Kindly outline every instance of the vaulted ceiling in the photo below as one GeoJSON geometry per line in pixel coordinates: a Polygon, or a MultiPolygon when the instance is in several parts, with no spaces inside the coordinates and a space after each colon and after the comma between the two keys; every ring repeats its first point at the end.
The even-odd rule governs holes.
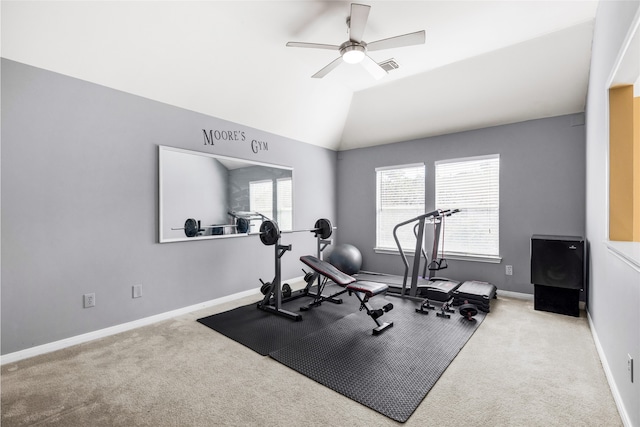
{"type": "Polygon", "coordinates": [[[343,64],[320,80],[310,77],[340,55],[336,51],[285,47],[288,40],[339,45],[348,39],[346,20],[350,12],[350,1],[289,1],[1,1],[1,52],[3,57],[312,144],[338,150],[343,150],[584,111],[589,71],[592,34],[597,1],[360,1],[371,8],[363,39],[368,42],[426,29],[426,44],[368,53],[377,63],[392,58],[400,66],[377,81],[360,65],[343,64]]]}

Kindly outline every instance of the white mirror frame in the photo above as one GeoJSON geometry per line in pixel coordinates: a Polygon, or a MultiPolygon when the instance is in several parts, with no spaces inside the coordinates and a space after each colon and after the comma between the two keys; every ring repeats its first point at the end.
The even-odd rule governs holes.
{"type": "MultiPolygon", "coordinates": [[[[236,158],[215,154],[159,145],[158,150],[158,209],[159,215],[158,242],[163,243],[241,237],[245,237],[257,232],[261,219],[260,215],[248,215],[252,213],[243,210],[235,212],[240,216],[251,218],[252,227],[245,233],[238,233],[233,225],[233,217],[230,213],[230,206],[217,207],[218,216],[227,216],[227,221],[216,221],[216,225],[206,224],[207,218],[198,218],[199,213],[197,208],[191,213],[176,214],[165,212],[167,202],[181,205],[185,200],[177,200],[185,197],[193,201],[193,192],[187,191],[176,196],[177,191],[172,191],[171,195],[166,194],[173,188],[195,187],[194,175],[199,163],[194,163],[187,168],[191,171],[193,175],[186,174],[178,176],[170,171],[171,167],[166,163],[170,156],[177,154],[185,155],[184,160],[189,161],[188,156],[198,156],[193,159],[215,159],[229,170],[256,166],[275,169],[282,171],[291,178],[291,210],[290,225],[281,227],[281,231],[290,231],[293,220],[293,168],[285,166],[236,158]],[[184,231],[185,221],[189,218],[203,221],[204,235],[199,235],[192,237],[187,237],[184,231]],[[224,227],[224,234],[216,235],[208,235],[205,231],[214,228],[224,227]],[[175,175],[171,179],[175,182],[167,182],[170,177],[166,174],[175,175]],[[184,215],[183,219],[177,220],[175,215],[184,215]]],[[[215,191],[220,188],[222,184],[209,182],[201,184],[206,187],[203,191],[215,191]]],[[[209,211],[216,202],[209,202],[209,211]]],[[[225,181],[225,192],[229,183],[225,181]]],[[[190,213],[189,207],[185,207],[190,213]]],[[[187,200],[186,205],[190,205],[187,200]]]]}

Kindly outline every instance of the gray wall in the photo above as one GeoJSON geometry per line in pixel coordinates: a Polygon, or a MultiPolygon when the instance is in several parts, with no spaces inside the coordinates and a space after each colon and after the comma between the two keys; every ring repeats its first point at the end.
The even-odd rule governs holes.
{"type": "MultiPolygon", "coordinates": [[[[274,272],[274,248],[262,245],[256,235],[241,238],[158,244],[158,144],[294,167],[294,227],[309,229],[320,216],[336,222],[335,196],[336,158],[335,152],[57,74],[4,59],[2,63],[2,147],[1,180],[2,225],[1,352],[5,354],[199,303],[246,290],[259,288],[258,278],[272,280],[274,272]],[[215,145],[205,145],[202,128],[244,132],[246,141],[214,141],[215,145]],[[82,294],[96,293],[96,308],[82,309],[82,294]],[[268,143],[268,149],[254,154],[249,143],[254,139],[268,143]],[[143,298],[131,299],[131,286],[142,283],[143,298]]],[[[315,252],[315,241],[309,233],[283,234],[283,243],[293,244],[293,251],[282,257],[283,278],[301,276],[299,256],[315,252]]]]}
{"type": "Polygon", "coordinates": [[[500,154],[500,252],[503,259],[501,264],[449,260],[449,269],[440,271],[438,275],[458,280],[479,280],[491,282],[500,289],[524,293],[533,293],[533,287],[530,283],[530,238],[532,234],[584,235],[585,173],[585,138],[582,114],[577,114],[520,123],[381,146],[346,151],[338,153],[338,220],[342,228],[340,242],[354,244],[363,254],[363,269],[392,274],[402,274],[404,270],[399,255],[375,254],[375,216],[376,208],[375,167],[422,162],[426,164],[426,211],[435,210],[434,162],[439,160],[493,154],[500,154]],[[505,276],[506,264],[513,265],[513,276],[505,276]]]}
{"type": "MultiPolygon", "coordinates": [[[[638,367],[640,359],[640,322],[636,314],[640,303],[640,259],[634,265],[612,251],[608,239],[608,175],[608,81],[633,19],[640,13],[640,1],[613,2],[599,2],[594,33],[586,118],[586,186],[588,196],[586,202],[586,234],[590,243],[591,257],[589,312],[601,351],[601,359],[613,391],[627,425],[640,426],[640,371],[638,367]],[[635,382],[631,383],[627,365],[627,355],[633,356],[635,367],[635,382]]],[[[636,259],[640,253],[640,244],[636,243],[636,259]]]]}

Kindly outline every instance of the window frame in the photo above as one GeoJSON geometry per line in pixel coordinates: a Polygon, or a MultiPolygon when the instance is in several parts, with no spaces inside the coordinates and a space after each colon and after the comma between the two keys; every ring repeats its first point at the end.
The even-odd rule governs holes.
{"type": "MultiPolygon", "coordinates": [[[[497,237],[494,242],[498,252],[489,254],[471,251],[467,251],[463,252],[447,250],[446,244],[443,251],[441,247],[439,249],[440,256],[450,259],[496,263],[501,262],[502,258],[500,254],[500,154],[491,154],[489,155],[484,155],[449,159],[445,159],[434,162],[434,202],[439,209],[449,209],[458,208],[464,211],[465,206],[440,206],[438,202],[438,166],[446,164],[470,162],[495,159],[498,161],[497,178],[497,205],[496,209],[497,215],[495,222],[497,229],[497,237]]],[[[452,232],[447,226],[447,222],[459,220],[460,217],[454,218],[457,215],[453,215],[446,219],[443,233],[450,233],[452,232]]],[[[444,239],[441,236],[440,243],[441,245],[447,241],[446,235],[444,239]]]]}
{"type": "Polygon", "coordinates": [[[274,183],[275,193],[274,197],[277,201],[276,206],[276,213],[275,211],[276,220],[281,230],[285,231],[289,231],[293,230],[293,177],[285,177],[283,178],[276,178],[274,183]],[[288,181],[289,185],[288,191],[290,192],[290,199],[291,205],[288,209],[282,208],[281,197],[281,184],[288,181]],[[290,222],[290,224],[285,224],[283,219],[283,215],[287,215],[290,222]]]}
{"type": "MultiPolygon", "coordinates": [[[[416,216],[426,212],[426,166],[424,162],[420,162],[418,163],[414,163],[388,166],[378,167],[375,168],[375,180],[376,202],[375,221],[376,221],[375,236],[376,240],[374,250],[377,253],[383,253],[398,254],[399,252],[392,234],[391,235],[392,246],[383,246],[379,236],[380,226],[380,215],[382,207],[380,205],[381,202],[380,197],[380,173],[387,171],[416,168],[422,167],[423,180],[422,183],[423,186],[422,191],[423,200],[422,207],[419,212],[416,212],[416,216]]],[[[403,248],[407,254],[412,254],[415,247],[415,240],[410,247],[403,248]]],[[[392,233],[392,229],[388,231],[392,233]]],[[[403,219],[409,219],[409,217],[403,219]]]]}

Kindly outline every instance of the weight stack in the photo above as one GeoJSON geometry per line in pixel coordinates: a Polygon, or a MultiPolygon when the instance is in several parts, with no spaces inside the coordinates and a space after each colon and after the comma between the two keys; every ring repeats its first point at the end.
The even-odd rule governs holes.
{"type": "Polygon", "coordinates": [[[497,290],[496,286],[487,282],[475,281],[465,281],[460,287],[453,292],[454,297],[453,306],[458,306],[462,305],[466,302],[476,305],[478,309],[484,312],[490,312],[490,303],[491,299],[495,298],[497,290]]]}

